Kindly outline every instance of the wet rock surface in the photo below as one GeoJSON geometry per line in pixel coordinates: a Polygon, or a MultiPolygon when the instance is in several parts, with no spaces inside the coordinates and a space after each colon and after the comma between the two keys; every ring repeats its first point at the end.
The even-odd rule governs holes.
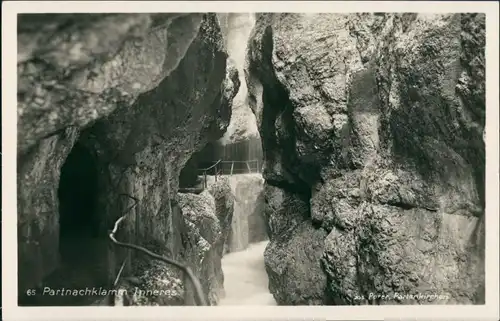
{"type": "Polygon", "coordinates": [[[189,194],[179,195],[180,201],[180,206],[187,225],[190,229],[188,235],[193,236],[190,247],[184,250],[187,260],[197,276],[198,276],[207,295],[207,301],[212,305],[217,305],[224,290],[224,278],[221,263],[224,250],[224,244],[226,241],[231,227],[230,223],[233,216],[233,200],[227,180],[220,180],[215,183],[207,190],[199,195],[189,194]]]}
{"type": "Polygon", "coordinates": [[[252,243],[263,241],[268,239],[266,227],[264,210],[265,204],[265,200],[264,181],[261,174],[240,174],[228,176],[228,180],[234,200],[234,213],[231,224],[231,227],[227,242],[227,251],[232,252],[241,251],[245,249],[252,243]]]}
{"type": "Polygon", "coordinates": [[[247,42],[255,22],[253,13],[217,13],[222,29],[225,42],[228,49],[228,54],[238,70],[241,86],[233,102],[233,116],[225,134],[220,141],[221,144],[226,145],[236,144],[253,139],[259,138],[259,134],[254,115],[247,102],[247,89],[244,70],[247,42]]]}
{"type": "MultiPolygon", "coordinates": [[[[178,184],[179,172],[191,155],[207,143],[219,139],[229,125],[232,101],[239,88],[238,71],[228,63],[219,23],[215,14],[195,14],[165,14],[25,15],[19,19],[18,66],[18,180],[19,293],[36,285],[43,285],[43,278],[59,266],[59,202],[57,193],[61,168],[76,141],[86,148],[95,160],[98,175],[96,229],[104,238],[119,217],[127,213],[127,218],[119,229],[118,239],[153,248],[168,256],[183,258],[182,234],[202,235],[195,223],[185,222],[183,209],[179,206],[178,184]]],[[[103,272],[112,283],[126,254],[116,248],[113,256],[102,258],[108,263],[103,272]]],[[[200,261],[194,260],[192,269],[201,268],[200,261]]],[[[221,229],[215,216],[212,224],[221,229]]]]}
{"type": "MultiPolygon", "coordinates": [[[[221,265],[224,245],[230,230],[230,224],[233,214],[233,199],[227,180],[220,180],[213,184],[206,190],[199,194],[183,193],[178,194],[179,202],[177,208],[180,221],[175,227],[181,229],[179,236],[180,244],[172,255],[178,261],[186,263],[201,282],[206,300],[210,305],[217,305],[224,292],[224,277],[221,265]]],[[[135,268],[135,277],[124,277],[119,286],[120,292],[116,299],[117,305],[155,306],[170,305],[186,305],[186,299],[190,304],[194,303],[195,293],[189,282],[187,288],[184,276],[180,271],[162,262],[141,256],[135,268]]],[[[162,252],[162,248],[155,248],[156,252],[162,252]]],[[[155,247],[149,244],[150,249],[155,247]]]]}
{"type": "Polygon", "coordinates": [[[484,187],[485,149],[483,138],[485,116],[484,73],[485,16],[477,14],[281,14],[259,14],[249,42],[246,68],[250,105],[256,115],[266,160],[264,175],[268,192],[266,212],[270,241],[265,256],[271,291],[279,305],[298,304],[484,304],[484,187]],[[312,271],[305,278],[302,271],[312,271]]]}

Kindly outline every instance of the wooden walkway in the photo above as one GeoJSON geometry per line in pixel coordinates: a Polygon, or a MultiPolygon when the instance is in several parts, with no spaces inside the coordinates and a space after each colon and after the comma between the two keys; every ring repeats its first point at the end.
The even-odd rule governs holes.
{"type": "Polygon", "coordinates": [[[218,160],[212,165],[206,168],[199,169],[199,173],[203,176],[203,185],[205,189],[208,183],[207,176],[214,176],[217,182],[218,177],[222,175],[244,174],[255,173],[261,173],[262,171],[263,162],[259,160],[237,161],[230,161],[218,160]],[[239,166],[235,167],[235,164],[239,166]]]}

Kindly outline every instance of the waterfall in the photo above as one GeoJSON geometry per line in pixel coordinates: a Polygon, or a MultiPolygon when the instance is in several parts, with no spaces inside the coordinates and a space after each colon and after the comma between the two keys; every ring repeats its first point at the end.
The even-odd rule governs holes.
{"type": "MultiPolygon", "coordinates": [[[[277,305],[268,288],[268,278],[264,263],[264,251],[268,243],[268,239],[264,211],[265,204],[264,197],[264,180],[260,172],[252,174],[241,174],[226,176],[228,178],[232,193],[235,199],[232,224],[230,233],[225,245],[226,250],[221,262],[224,275],[224,293],[218,305],[277,305]]],[[[215,181],[215,176],[208,176],[208,183],[212,185],[215,181]]]]}
{"type": "Polygon", "coordinates": [[[248,174],[233,175],[229,177],[229,182],[235,199],[232,226],[227,246],[229,252],[234,252],[244,250],[252,243],[263,241],[267,239],[266,227],[263,215],[264,209],[264,201],[262,196],[264,185],[264,181],[260,173],[248,174]]]}
{"type": "Polygon", "coordinates": [[[222,267],[224,275],[224,296],[218,305],[277,305],[268,288],[268,279],[264,263],[264,251],[268,242],[266,226],[263,214],[265,205],[263,197],[264,181],[260,173],[254,174],[247,174],[233,175],[229,177],[229,183],[235,199],[232,225],[227,245],[229,253],[225,254],[222,259],[222,267]]]}
{"type": "Polygon", "coordinates": [[[268,288],[268,279],[264,263],[264,251],[267,244],[267,230],[264,217],[264,197],[263,193],[264,181],[261,174],[263,159],[262,144],[258,130],[255,116],[246,101],[248,91],[244,71],[247,42],[255,22],[254,13],[230,13],[219,15],[224,36],[229,56],[236,66],[241,84],[238,92],[233,101],[231,121],[225,134],[213,147],[212,151],[216,159],[229,161],[230,169],[223,168],[223,174],[229,174],[229,183],[235,199],[232,226],[226,245],[226,252],[222,260],[222,267],[224,275],[224,297],[218,305],[277,305],[268,288]]]}
{"type": "Polygon", "coordinates": [[[225,297],[219,303],[219,305],[277,305],[272,295],[268,290],[268,277],[265,270],[263,253],[268,242],[267,241],[251,244],[246,250],[225,255],[222,259],[222,265],[224,272],[224,279],[225,297]]]}

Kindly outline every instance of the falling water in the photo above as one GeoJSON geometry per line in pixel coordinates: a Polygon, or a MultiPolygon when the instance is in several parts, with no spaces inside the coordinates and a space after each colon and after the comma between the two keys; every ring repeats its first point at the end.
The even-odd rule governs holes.
{"type": "Polygon", "coordinates": [[[222,265],[224,273],[224,279],[225,297],[219,303],[219,305],[276,305],[275,300],[268,290],[268,277],[265,270],[263,253],[268,242],[267,241],[251,244],[246,250],[225,255],[222,260],[222,265]]]}
{"type": "Polygon", "coordinates": [[[246,102],[247,88],[244,74],[245,60],[248,39],[255,22],[254,14],[249,13],[219,14],[229,56],[235,64],[238,70],[241,86],[233,102],[232,118],[226,133],[215,145],[215,158],[231,162],[229,172],[224,168],[224,174],[230,174],[229,181],[235,199],[231,231],[226,246],[227,252],[222,260],[222,267],[224,274],[224,283],[225,295],[219,305],[277,305],[268,288],[268,278],[264,264],[264,251],[268,241],[265,222],[263,217],[264,209],[263,191],[264,181],[260,173],[263,159],[262,146],[255,117],[246,102]]]}
{"type": "Polygon", "coordinates": [[[249,244],[267,240],[267,232],[263,214],[264,210],[263,190],[264,186],[264,181],[260,173],[244,174],[233,175],[229,177],[229,183],[235,199],[231,232],[227,244],[228,252],[234,252],[241,251],[247,248],[249,244]]]}
{"type": "Polygon", "coordinates": [[[264,264],[264,251],[268,242],[265,223],[263,218],[264,202],[262,198],[264,182],[261,173],[233,175],[228,178],[235,198],[232,226],[230,236],[227,242],[229,253],[226,253],[222,260],[222,267],[224,274],[224,283],[225,295],[218,305],[277,305],[268,289],[268,278],[264,264]]]}
{"type": "MultiPolygon", "coordinates": [[[[268,279],[264,263],[264,251],[268,242],[265,220],[263,216],[265,203],[263,198],[264,180],[259,172],[252,174],[242,174],[227,176],[233,194],[235,198],[233,216],[230,234],[226,244],[227,251],[222,259],[222,268],[224,275],[224,295],[218,305],[277,305],[268,288],[268,279]]],[[[214,184],[215,176],[207,176],[209,184],[214,184]]]]}

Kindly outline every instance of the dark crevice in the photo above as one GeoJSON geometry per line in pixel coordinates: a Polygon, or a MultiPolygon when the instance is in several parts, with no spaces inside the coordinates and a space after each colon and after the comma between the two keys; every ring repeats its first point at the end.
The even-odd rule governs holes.
{"type": "Polygon", "coordinates": [[[195,152],[191,157],[186,163],[182,169],[179,176],[179,186],[180,192],[185,192],[185,190],[194,189],[199,189],[203,190],[202,179],[198,170],[200,167],[200,162],[199,154],[195,152]]]}
{"type": "Polygon", "coordinates": [[[263,91],[262,98],[264,107],[263,110],[261,130],[262,146],[265,153],[265,159],[268,165],[280,161],[285,170],[293,177],[293,184],[280,177],[275,177],[273,172],[268,173],[265,169],[264,175],[268,184],[278,187],[288,192],[301,195],[309,200],[311,196],[310,185],[319,179],[319,168],[315,164],[315,159],[299,159],[296,150],[297,136],[295,121],[293,115],[294,108],[289,98],[289,94],[285,88],[277,79],[275,72],[272,68],[273,36],[273,32],[272,27],[268,26],[265,30],[261,41],[262,55],[262,60],[267,63],[258,66],[250,64],[250,73],[256,75],[259,80],[263,85],[263,91]],[[281,150],[281,155],[277,155],[272,151],[281,150]],[[301,173],[309,173],[306,175],[301,175],[301,173]]]}
{"type": "Polygon", "coordinates": [[[398,202],[394,201],[395,202],[387,202],[387,206],[388,205],[400,208],[404,210],[419,209],[424,209],[430,211],[437,212],[438,210],[437,208],[425,207],[417,206],[419,205],[410,204],[402,202],[398,202]]]}
{"type": "Polygon", "coordinates": [[[269,179],[266,179],[266,183],[272,186],[277,187],[283,190],[292,194],[297,194],[304,198],[305,198],[308,202],[311,197],[311,192],[310,188],[306,185],[288,183],[288,182],[269,179]]]}
{"type": "Polygon", "coordinates": [[[98,233],[97,202],[98,180],[98,172],[94,158],[86,148],[79,143],[76,143],[61,169],[60,182],[58,192],[60,215],[60,238],[80,236],[96,236],[98,233]]]}
{"type": "Polygon", "coordinates": [[[19,304],[38,306],[87,306],[105,298],[103,293],[93,294],[89,291],[78,295],[71,294],[61,295],[47,292],[48,289],[57,290],[65,289],[65,291],[108,287],[110,283],[110,268],[112,264],[110,260],[109,243],[104,232],[100,227],[102,226],[99,213],[102,213],[99,195],[102,193],[99,171],[100,167],[96,155],[79,140],[73,147],[61,168],[57,195],[59,202],[59,263],[53,271],[44,277],[37,286],[35,296],[25,297],[21,295],[19,304]]]}

